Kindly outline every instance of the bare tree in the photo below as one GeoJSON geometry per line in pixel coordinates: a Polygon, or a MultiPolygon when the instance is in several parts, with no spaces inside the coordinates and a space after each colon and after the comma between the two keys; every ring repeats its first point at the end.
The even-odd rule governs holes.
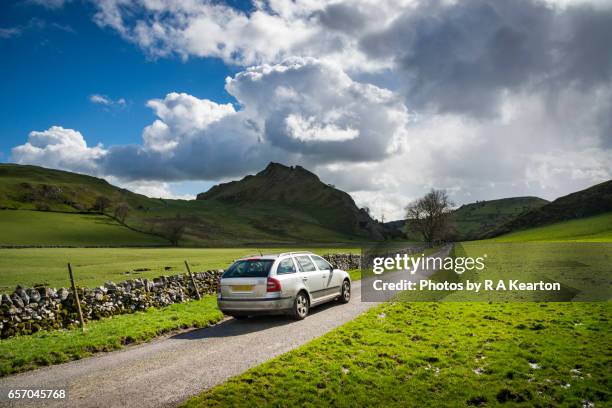
{"type": "Polygon", "coordinates": [[[100,213],[104,213],[106,209],[110,206],[111,202],[110,199],[104,196],[97,196],[94,205],[94,210],[100,212],[100,213]]]}
{"type": "Polygon", "coordinates": [[[179,242],[183,235],[187,226],[187,221],[182,219],[177,216],[177,218],[173,220],[166,221],[163,225],[162,235],[171,242],[172,246],[178,246],[179,242]]]}
{"type": "Polygon", "coordinates": [[[442,241],[450,238],[454,232],[454,222],[452,214],[452,208],[453,204],[445,191],[432,189],[428,194],[412,203],[406,207],[407,217],[406,228],[415,230],[422,235],[424,240],[428,242],[442,241]]]}
{"type": "Polygon", "coordinates": [[[114,214],[115,218],[121,222],[122,223],[124,223],[127,216],[130,210],[129,204],[125,203],[120,203],[115,209],[114,214]]]}

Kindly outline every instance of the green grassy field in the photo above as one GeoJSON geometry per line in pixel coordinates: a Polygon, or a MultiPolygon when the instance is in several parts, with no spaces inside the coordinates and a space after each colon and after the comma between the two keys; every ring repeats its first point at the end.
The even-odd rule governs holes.
{"type": "Polygon", "coordinates": [[[97,352],[116,350],[128,344],[145,342],[170,331],[178,329],[204,327],[219,321],[223,316],[217,308],[215,296],[206,296],[202,300],[172,305],[159,309],[152,308],[146,311],[116,316],[111,318],[88,322],[85,333],[77,328],[47,332],[43,331],[30,335],[0,340],[0,376],[31,369],[41,366],[61,363],[86,357],[97,352]]]}
{"type": "Polygon", "coordinates": [[[376,307],[355,320],[297,349],[261,365],[214,388],[187,402],[186,407],[264,406],[341,407],[367,406],[416,407],[463,406],[569,406],[607,406],[610,402],[610,381],[612,370],[610,334],[612,313],[609,303],[407,303],[397,302],[376,307]]]}
{"type": "Polygon", "coordinates": [[[482,283],[486,280],[499,281],[517,280],[521,282],[560,282],[561,291],[481,291],[477,293],[470,291],[406,291],[399,296],[406,301],[557,301],[603,301],[612,299],[612,243],[600,242],[511,242],[475,241],[455,244],[452,256],[459,257],[484,258],[485,269],[481,271],[467,271],[460,275],[451,270],[441,270],[433,274],[429,279],[440,282],[446,281],[466,284],[467,281],[482,283]]]}
{"type": "Polygon", "coordinates": [[[555,223],[550,225],[514,232],[497,237],[488,241],[501,242],[551,241],[597,242],[612,242],[612,213],[606,213],[595,216],[573,220],[555,223]]]}
{"type": "MultiPolygon", "coordinates": [[[[185,273],[184,259],[188,261],[193,271],[202,271],[227,267],[232,261],[240,257],[258,253],[256,248],[44,248],[25,248],[21,249],[0,249],[0,293],[12,290],[18,284],[24,285],[45,284],[54,287],[69,287],[66,263],[71,262],[79,286],[92,287],[111,280],[116,282],[136,278],[153,278],[163,274],[167,275],[185,273]]],[[[307,249],[319,254],[338,252],[350,252],[357,253],[359,249],[351,248],[320,247],[307,249]]],[[[275,253],[306,249],[302,248],[262,248],[263,253],[275,253]]]]}
{"type": "Polygon", "coordinates": [[[0,245],[62,245],[85,246],[107,245],[112,246],[135,245],[169,245],[168,241],[160,237],[131,230],[109,217],[96,214],[81,214],[18,210],[0,210],[0,245]]]}

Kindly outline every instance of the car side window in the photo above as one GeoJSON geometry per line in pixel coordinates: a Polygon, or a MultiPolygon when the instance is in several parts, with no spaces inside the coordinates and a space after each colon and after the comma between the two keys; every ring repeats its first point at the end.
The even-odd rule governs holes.
{"type": "Polygon", "coordinates": [[[322,271],[325,270],[329,270],[331,271],[333,269],[329,263],[324,259],[322,257],[316,256],[311,256],[312,259],[318,268],[318,269],[322,271]]]}
{"type": "Polygon", "coordinates": [[[314,264],[310,259],[308,256],[298,256],[294,258],[297,260],[297,261],[300,271],[305,272],[311,272],[316,271],[316,268],[314,264]]]}
{"type": "Polygon", "coordinates": [[[279,262],[277,269],[277,274],[286,274],[295,273],[296,271],[295,266],[292,259],[291,258],[287,258],[279,262]]]}

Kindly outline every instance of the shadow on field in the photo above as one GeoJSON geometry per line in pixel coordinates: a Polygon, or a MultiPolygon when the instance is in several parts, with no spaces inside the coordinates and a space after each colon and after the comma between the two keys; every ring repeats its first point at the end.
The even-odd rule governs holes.
{"type": "MultiPolygon", "coordinates": [[[[183,340],[198,340],[206,338],[215,338],[239,336],[280,326],[291,324],[299,324],[302,322],[294,320],[292,317],[285,315],[264,315],[260,316],[255,316],[242,320],[238,320],[233,318],[229,318],[213,326],[175,335],[171,337],[172,339],[183,340]]],[[[306,320],[315,315],[340,306],[337,302],[334,301],[312,308],[306,318],[306,320]]]]}

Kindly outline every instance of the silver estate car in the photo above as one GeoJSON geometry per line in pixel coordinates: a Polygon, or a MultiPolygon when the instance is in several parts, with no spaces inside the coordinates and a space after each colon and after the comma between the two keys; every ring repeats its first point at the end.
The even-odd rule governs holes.
{"type": "Polygon", "coordinates": [[[323,258],[310,252],[289,252],[276,255],[253,256],[236,260],[223,274],[219,283],[217,301],[221,311],[238,319],[260,314],[288,314],[299,320],[307,317],[310,307],[338,299],[342,303],[349,302],[351,294],[351,281],[348,272],[337,269],[323,258]]]}

